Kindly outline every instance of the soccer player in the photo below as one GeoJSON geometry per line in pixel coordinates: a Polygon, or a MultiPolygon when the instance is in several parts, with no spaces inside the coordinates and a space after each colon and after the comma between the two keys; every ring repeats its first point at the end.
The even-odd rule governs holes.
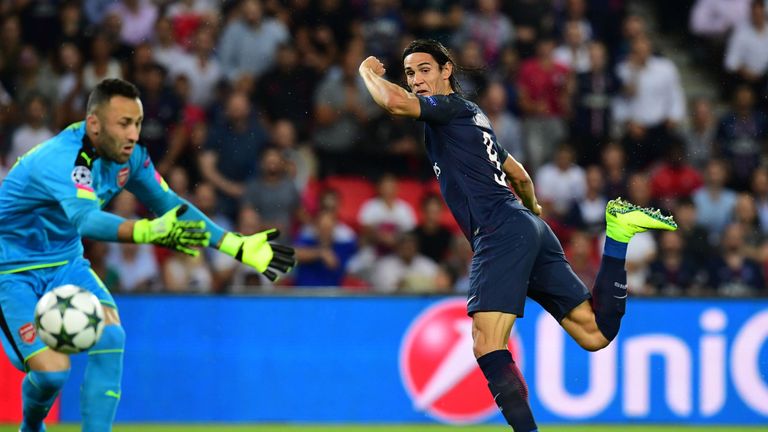
{"type": "Polygon", "coordinates": [[[43,421],[69,374],[70,360],[67,355],[48,349],[34,334],[33,316],[36,302],[47,291],[63,284],[74,284],[95,294],[103,305],[106,325],[99,341],[89,352],[81,394],[82,430],[89,432],[110,431],[121,393],[121,379],[125,336],[113,298],[83,257],[81,236],[97,240],[157,244],[194,256],[198,254],[197,247],[212,245],[273,279],[294,265],[293,248],[269,243],[279,233],[271,230],[248,236],[223,231],[193,206],[176,195],[156,171],[146,148],[137,143],[144,112],[134,84],[118,79],[107,79],[98,84],[88,98],[86,120],[70,126],[56,136],[32,149],[17,161],[0,187],[0,326],[4,350],[14,365],[26,373],[22,386],[23,404],[22,432],[46,430],[43,421]],[[124,188],[132,192],[159,217],[155,219],[128,220],[100,210],[124,188]]]}
{"type": "Polygon", "coordinates": [[[638,207],[617,198],[606,205],[607,237],[601,267],[591,296],[586,286],[574,273],[565,259],[562,247],[549,227],[540,217],[541,212],[530,176],[519,162],[499,146],[488,118],[475,104],[463,98],[454,73],[458,67],[444,46],[433,40],[415,40],[405,49],[402,57],[409,91],[383,78],[386,69],[376,57],[369,57],[360,64],[359,72],[375,102],[391,114],[415,118],[425,123],[425,145],[444,198],[474,250],[467,305],[473,324],[474,354],[489,384],[489,388],[504,417],[516,432],[538,431],[529,405],[527,387],[507,347],[511,330],[517,316],[522,318],[526,295],[540,303],[583,348],[593,352],[605,347],[616,337],[625,308],[627,294],[625,264],[627,244],[634,234],[650,229],[675,230],[676,225],[673,220],[652,209],[638,207]],[[506,186],[508,178],[517,196],[506,186]]]}

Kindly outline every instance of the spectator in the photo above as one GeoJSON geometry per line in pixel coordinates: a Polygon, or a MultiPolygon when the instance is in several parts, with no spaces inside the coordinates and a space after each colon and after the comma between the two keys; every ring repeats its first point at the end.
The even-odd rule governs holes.
{"type": "Polygon", "coordinates": [[[368,2],[364,17],[361,24],[361,30],[365,43],[365,51],[371,55],[375,56],[381,59],[399,59],[400,38],[404,30],[405,25],[404,18],[399,7],[399,2],[388,0],[373,0],[368,2]]]}
{"type": "Polygon", "coordinates": [[[588,38],[585,36],[582,24],[578,21],[567,21],[565,27],[564,44],[557,47],[554,51],[554,58],[556,62],[565,66],[574,73],[583,73],[591,70],[590,59],[590,46],[588,38]]]}
{"type": "Polygon", "coordinates": [[[417,37],[424,38],[434,39],[442,43],[443,45],[450,46],[450,40],[463,21],[464,17],[462,5],[460,1],[456,0],[432,0],[428,1],[420,0],[403,0],[403,6],[406,11],[406,20],[411,30],[415,32],[417,37]]]}
{"type": "Polygon", "coordinates": [[[556,34],[562,37],[564,34],[567,39],[568,28],[568,23],[573,22],[578,24],[580,33],[582,34],[585,41],[589,41],[593,38],[595,33],[593,30],[591,21],[587,15],[588,3],[584,0],[566,0],[564,6],[564,10],[560,17],[556,17],[556,34]]]}
{"type": "Polygon", "coordinates": [[[83,16],[83,11],[77,1],[65,1],[62,5],[59,11],[57,35],[53,40],[63,43],[70,43],[79,48],[86,46],[86,34],[83,16]]]}
{"type": "Polygon", "coordinates": [[[763,293],[765,286],[763,273],[759,263],[746,256],[744,249],[744,231],[742,226],[738,224],[730,224],[724,230],[720,246],[721,252],[713,261],[710,267],[709,285],[715,289],[718,295],[731,297],[752,296],[763,293]]]}
{"type": "MultiPolygon", "coordinates": [[[[117,243],[108,243],[107,265],[117,271],[121,292],[145,292],[154,288],[160,274],[154,251],[154,246],[147,244],[117,243]]],[[[127,219],[138,219],[137,211],[138,203],[134,195],[127,191],[122,191],[112,200],[111,204],[113,213],[127,219]]]]}
{"type": "Polygon", "coordinates": [[[697,222],[705,227],[710,233],[712,240],[716,240],[724,229],[729,220],[736,201],[736,193],[725,186],[727,179],[728,171],[726,163],[719,159],[711,159],[707,165],[704,175],[704,185],[693,193],[693,199],[697,212],[697,222]]]}
{"type": "Polygon", "coordinates": [[[439,263],[445,259],[453,238],[453,232],[442,223],[442,217],[446,208],[443,200],[439,195],[433,194],[428,194],[422,199],[421,206],[421,212],[422,220],[413,231],[417,239],[419,246],[419,253],[439,263]]]}
{"type": "Polygon", "coordinates": [[[539,201],[549,201],[558,217],[563,218],[575,203],[584,198],[587,186],[584,169],[575,164],[575,156],[573,148],[567,145],[562,145],[557,149],[553,161],[541,166],[535,177],[536,191],[539,201]]]}
{"type": "Polygon", "coordinates": [[[486,72],[486,65],[482,55],[482,45],[471,39],[465,42],[460,48],[458,62],[462,67],[464,71],[456,76],[461,93],[468,99],[477,102],[477,99],[484,90],[488,82],[488,75],[486,72]]]}
{"type": "Polygon", "coordinates": [[[766,73],[768,69],[768,29],[766,25],[765,5],[763,0],[752,0],[750,7],[748,20],[737,25],[729,38],[725,56],[725,69],[734,76],[735,82],[750,85],[755,93],[762,94],[766,85],[766,73]]]}
{"type": "Polygon", "coordinates": [[[199,161],[202,177],[213,185],[220,194],[219,198],[219,209],[230,218],[234,218],[237,211],[237,203],[243,195],[245,182],[250,178],[258,174],[256,164],[252,163],[257,159],[262,149],[268,141],[267,135],[251,112],[251,105],[247,96],[240,92],[234,92],[227,97],[224,121],[212,126],[199,161]]]}
{"type": "Polygon", "coordinates": [[[602,150],[601,155],[602,167],[605,173],[605,196],[610,199],[627,195],[627,191],[628,171],[626,167],[626,157],[623,147],[614,143],[608,143],[602,150]]]}
{"type": "Polygon", "coordinates": [[[166,16],[162,16],[155,22],[155,37],[152,46],[152,53],[155,61],[161,64],[168,71],[173,75],[173,69],[183,62],[182,58],[186,58],[186,54],[180,45],[175,41],[173,30],[173,25],[170,19],[166,16]]]}
{"type": "Polygon", "coordinates": [[[675,220],[678,224],[678,231],[682,237],[682,241],[684,246],[684,255],[691,258],[694,265],[698,268],[705,268],[709,263],[711,259],[711,253],[712,247],[708,230],[697,222],[697,209],[691,199],[681,199],[677,203],[673,213],[675,220]]]}
{"type": "Polygon", "coordinates": [[[36,94],[32,94],[25,104],[25,122],[20,125],[13,133],[11,141],[11,147],[6,159],[12,164],[20,157],[36,146],[53,137],[54,133],[48,128],[49,114],[48,102],[42,95],[36,94]]]}
{"type": "Polygon", "coordinates": [[[131,46],[135,46],[140,43],[148,41],[152,38],[154,26],[158,15],[157,7],[151,0],[121,0],[111,6],[107,11],[107,15],[114,15],[120,18],[122,22],[121,40],[125,43],[131,46]]]}
{"type": "Polygon", "coordinates": [[[521,67],[518,79],[519,102],[523,115],[523,126],[528,166],[535,172],[542,164],[551,159],[557,146],[565,137],[564,117],[568,111],[566,85],[568,70],[565,66],[555,63],[553,56],[554,43],[553,39],[543,38],[537,44],[537,57],[524,61],[521,67]]]}
{"type": "Polygon", "coordinates": [[[284,24],[276,19],[264,16],[262,0],[244,0],[240,7],[241,17],[231,21],[225,26],[219,43],[218,52],[227,79],[232,83],[244,78],[247,79],[256,80],[273,65],[278,46],[290,40],[290,34],[284,24]]]}
{"type": "Polygon", "coordinates": [[[764,234],[768,234],[768,170],[764,167],[759,167],[753,172],[751,184],[751,193],[755,200],[760,225],[764,234]]]}
{"type": "Polygon", "coordinates": [[[318,85],[315,95],[314,119],[315,123],[315,146],[318,151],[322,170],[326,173],[334,172],[340,169],[342,155],[346,159],[343,164],[347,166],[356,161],[351,154],[355,145],[365,141],[365,124],[374,117],[380,115],[381,111],[371,98],[358,72],[358,67],[363,58],[360,44],[352,43],[343,55],[342,64],[329,70],[318,85]]]}
{"type": "Polygon", "coordinates": [[[18,75],[13,87],[15,99],[19,101],[24,101],[29,99],[32,94],[41,94],[49,104],[57,100],[58,92],[57,83],[54,75],[46,60],[41,59],[36,50],[30,45],[23,45],[19,59],[19,64],[18,75]]]}
{"type": "Polygon", "coordinates": [[[487,86],[480,101],[480,105],[484,113],[488,116],[494,131],[498,143],[517,160],[524,164],[525,161],[525,149],[523,145],[521,125],[518,119],[507,110],[507,94],[502,84],[494,81],[487,86]]]}
{"type": "Polygon", "coordinates": [[[717,122],[713,112],[712,101],[706,98],[696,98],[691,103],[691,117],[686,128],[683,133],[685,141],[685,153],[687,161],[695,168],[700,171],[703,170],[708,160],[716,154],[716,140],[717,122]]]}
{"type": "Polygon", "coordinates": [[[732,222],[740,225],[744,233],[744,254],[748,257],[758,262],[765,262],[768,257],[766,254],[766,240],[768,237],[763,233],[758,216],[755,200],[749,193],[739,193],[736,199],[736,203],[733,210],[732,222]]]}
{"type": "Polygon", "coordinates": [[[162,276],[163,286],[167,291],[176,292],[185,292],[208,293],[212,292],[213,280],[212,271],[208,268],[203,255],[194,257],[176,252],[173,252],[164,262],[162,268],[162,276]]]}
{"type": "Polygon", "coordinates": [[[192,200],[192,195],[190,189],[190,181],[188,172],[183,166],[176,165],[169,169],[167,177],[167,181],[170,189],[174,191],[180,198],[190,201],[192,200]]]}
{"type": "Polygon", "coordinates": [[[591,42],[588,49],[589,57],[589,70],[573,75],[569,85],[569,93],[572,98],[571,104],[573,109],[570,128],[572,141],[575,145],[579,163],[584,164],[599,163],[599,151],[607,142],[611,129],[611,100],[617,91],[618,83],[612,73],[608,70],[605,46],[599,42],[591,42]]]}
{"type": "Polygon", "coordinates": [[[87,94],[83,91],[82,72],[83,64],[82,55],[78,46],[70,42],[64,42],[59,46],[58,55],[57,98],[57,103],[55,109],[55,120],[54,124],[57,129],[61,129],[72,123],[82,120],[85,116],[85,109],[87,98],[87,94]]]}
{"type": "Polygon", "coordinates": [[[735,90],[732,103],[732,108],[722,116],[718,125],[716,137],[718,150],[721,156],[729,165],[732,175],[730,184],[737,190],[744,190],[748,188],[751,174],[760,162],[762,151],[768,138],[768,116],[764,113],[755,109],[755,96],[753,91],[749,86],[741,85],[735,90]]]}
{"type": "Polygon", "coordinates": [[[5,89],[15,97],[14,85],[19,73],[20,60],[22,49],[21,24],[17,15],[8,15],[2,18],[2,22],[0,26],[0,81],[5,89]]]}
{"type": "Polygon", "coordinates": [[[685,117],[685,101],[683,91],[676,66],[670,60],[652,55],[651,41],[646,37],[638,37],[632,44],[632,50],[627,60],[618,65],[617,74],[623,86],[623,97],[617,99],[614,112],[616,120],[624,126],[626,134],[624,139],[630,164],[634,167],[641,168],[652,162],[655,155],[661,154],[670,134],[685,117]]]}
{"type": "Polygon", "coordinates": [[[83,89],[85,93],[89,93],[98,83],[107,78],[123,78],[123,72],[119,63],[112,55],[113,45],[104,34],[100,33],[95,35],[91,42],[90,61],[86,62],[83,71],[83,89]]]}
{"type": "Polygon", "coordinates": [[[289,43],[278,46],[275,66],[264,74],[257,84],[255,95],[255,99],[264,110],[269,119],[273,121],[281,118],[290,120],[296,127],[301,138],[306,139],[309,135],[309,130],[312,118],[307,114],[312,112],[314,94],[319,76],[313,69],[301,64],[297,49],[289,43]]]}
{"type": "Polygon", "coordinates": [[[596,235],[604,230],[605,224],[605,206],[608,200],[604,194],[605,184],[603,169],[596,165],[590,165],[585,172],[585,178],[586,190],[583,198],[578,200],[573,201],[565,222],[568,226],[573,227],[592,235],[596,235]]]}
{"type": "Polygon", "coordinates": [[[684,144],[680,138],[674,136],[668,143],[665,159],[652,169],[650,178],[651,186],[651,193],[664,209],[672,209],[676,199],[690,197],[695,190],[702,186],[703,182],[701,174],[685,161],[684,144]]]}
{"type": "Polygon", "coordinates": [[[641,207],[658,207],[658,203],[656,202],[652,192],[650,179],[648,174],[642,170],[629,175],[627,183],[627,197],[630,202],[641,207]]]}
{"type": "Polygon", "coordinates": [[[300,203],[299,193],[287,170],[287,162],[278,148],[270,147],[264,150],[261,155],[260,176],[251,180],[246,184],[244,193],[242,197],[242,205],[254,208],[260,215],[263,224],[281,230],[284,239],[291,239],[292,225],[297,219],[300,203]]]}
{"type": "Polygon", "coordinates": [[[512,43],[514,39],[514,29],[511,20],[499,10],[499,0],[477,0],[476,11],[469,11],[464,16],[461,27],[454,37],[454,46],[463,46],[466,40],[472,40],[480,46],[484,63],[490,66],[495,66],[498,62],[503,47],[512,43]]]}
{"type": "Polygon", "coordinates": [[[691,10],[689,28],[692,34],[710,39],[716,39],[723,38],[731,29],[740,24],[749,17],[750,0],[697,0],[691,10]]]}
{"type": "Polygon", "coordinates": [[[271,134],[274,146],[279,150],[286,162],[286,168],[290,178],[292,178],[297,190],[302,191],[306,186],[310,180],[317,177],[317,162],[311,148],[305,145],[300,145],[297,141],[297,133],[293,123],[285,119],[279,119],[273,123],[271,134]]]}
{"type": "Polygon", "coordinates": [[[672,231],[661,232],[659,247],[659,255],[650,265],[650,273],[648,279],[648,292],[674,296],[689,295],[700,290],[702,279],[697,268],[694,263],[684,252],[685,246],[683,237],[680,232],[672,231]]]}
{"type": "Polygon", "coordinates": [[[502,2],[502,9],[515,25],[515,35],[516,45],[521,57],[525,59],[534,55],[536,41],[546,35],[550,35],[554,30],[554,21],[552,7],[551,3],[543,2],[536,0],[506,0],[502,2]]]}
{"type": "Polygon", "coordinates": [[[397,180],[394,176],[387,174],[379,179],[377,187],[377,196],[363,203],[359,211],[358,220],[366,238],[371,240],[374,246],[382,253],[390,252],[395,246],[399,234],[410,231],[416,226],[416,219],[415,212],[408,203],[398,198],[397,180]]]}
{"type": "Polygon", "coordinates": [[[337,287],[342,285],[346,272],[347,263],[356,250],[356,235],[349,227],[338,222],[336,215],[330,211],[321,211],[315,218],[312,224],[303,228],[299,234],[295,246],[299,264],[294,273],[294,285],[304,287],[308,286],[337,287]]]}
{"type": "Polygon", "coordinates": [[[185,76],[189,79],[190,86],[188,99],[191,104],[207,109],[213,102],[217,86],[224,76],[223,67],[214,56],[215,41],[213,32],[205,27],[200,27],[195,36],[195,43],[191,54],[179,58],[177,64],[171,68],[172,77],[185,76]]]}
{"type": "Polygon", "coordinates": [[[402,233],[397,236],[396,246],[394,253],[383,257],[376,262],[372,279],[372,284],[375,291],[383,293],[406,292],[434,292],[436,279],[438,274],[438,265],[431,259],[418,253],[419,247],[417,237],[411,233],[402,233]]]}
{"type": "Polygon", "coordinates": [[[166,83],[166,76],[167,72],[163,66],[157,63],[151,63],[143,68],[139,85],[144,113],[144,117],[140,137],[140,142],[147,147],[149,154],[161,173],[167,173],[171,167],[178,159],[182,150],[182,143],[174,135],[178,133],[175,129],[180,119],[179,116],[182,110],[182,102],[166,83]]]}
{"type": "Polygon", "coordinates": [[[574,272],[587,287],[593,287],[597,277],[597,270],[600,264],[600,260],[594,246],[593,238],[590,234],[583,231],[574,231],[564,249],[565,255],[574,272]]]}

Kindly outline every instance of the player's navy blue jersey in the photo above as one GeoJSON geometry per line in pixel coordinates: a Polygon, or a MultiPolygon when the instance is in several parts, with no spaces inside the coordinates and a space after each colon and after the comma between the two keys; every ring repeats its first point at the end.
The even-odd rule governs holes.
{"type": "Polygon", "coordinates": [[[502,209],[507,209],[517,201],[507,184],[502,165],[509,154],[497,142],[494,132],[487,117],[477,105],[455,93],[447,95],[419,97],[421,112],[419,120],[425,122],[425,145],[443,196],[454,217],[469,240],[481,230],[494,228],[504,222],[502,209]]]}

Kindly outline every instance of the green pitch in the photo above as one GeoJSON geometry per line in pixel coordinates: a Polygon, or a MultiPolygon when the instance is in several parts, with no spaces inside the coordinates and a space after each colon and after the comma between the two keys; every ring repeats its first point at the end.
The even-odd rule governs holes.
{"type": "MultiPolygon", "coordinates": [[[[240,426],[224,425],[165,425],[123,424],[114,427],[114,432],[201,432],[205,431],[228,432],[399,432],[500,432],[508,429],[501,425],[493,426],[452,426],[430,425],[328,425],[322,426],[288,425],[244,425],[240,426]]],[[[621,425],[605,426],[544,426],[539,428],[544,432],[625,432],[629,431],[662,432],[681,432],[690,431],[719,432],[766,431],[766,427],[712,427],[667,425],[669,426],[625,426],[621,425]]],[[[79,432],[79,425],[56,425],[48,428],[48,432],[79,432]]],[[[0,432],[18,432],[17,426],[6,425],[0,427],[0,432]]]]}

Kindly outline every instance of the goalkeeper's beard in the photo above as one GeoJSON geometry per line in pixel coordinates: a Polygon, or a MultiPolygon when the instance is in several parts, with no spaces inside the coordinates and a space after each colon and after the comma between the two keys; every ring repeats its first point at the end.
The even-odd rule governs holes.
{"type": "Polygon", "coordinates": [[[101,156],[105,158],[120,164],[125,163],[129,160],[135,147],[135,143],[126,143],[124,144],[114,137],[104,132],[97,136],[96,143],[96,149],[101,156]]]}

